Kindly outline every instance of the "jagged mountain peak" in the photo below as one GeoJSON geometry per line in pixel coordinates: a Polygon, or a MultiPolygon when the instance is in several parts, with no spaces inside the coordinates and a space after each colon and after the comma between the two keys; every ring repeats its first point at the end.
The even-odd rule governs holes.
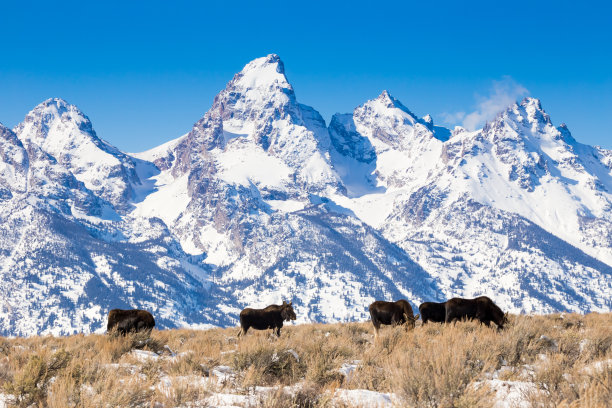
{"type": "Polygon", "coordinates": [[[10,146],[20,146],[22,149],[22,144],[15,133],[9,128],[0,123],[0,158],[7,154],[7,147],[10,143],[10,146]]]}
{"type": "Polygon", "coordinates": [[[575,140],[566,124],[565,123],[561,123],[559,127],[557,127],[557,129],[559,133],[559,138],[566,142],[566,143],[570,144],[575,142],[575,140]]]}
{"type": "Polygon", "coordinates": [[[264,57],[260,57],[253,60],[246,64],[244,70],[243,68],[242,73],[249,71],[260,69],[264,69],[271,66],[280,74],[284,74],[284,64],[279,55],[272,53],[264,57]]]}
{"type": "Polygon", "coordinates": [[[383,90],[383,91],[376,99],[368,101],[364,105],[369,105],[371,106],[375,104],[379,107],[382,107],[390,109],[398,109],[403,112],[407,114],[414,121],[418,121],[418,118],[404,105],[397,99],[390,94],[387,90],[383,90]]]}
{"type": "Polygon", "coordinates": [[[515,102],[497,115],[494,120],[485,124],[481,132],[495,142],[513,139],[517,141],[530,139],[534,142],[538,144],[543,140],[561,140],[560,131],[554,127],[549,116],[543,108],[539,99],[530,97],[526,97],[520,102],[515,102]]]}
{"type": "Polygon", "coordinates": [[[299,190],[298,186],[308,185],[317,189],[338,188],[339,182],[326,153],[330,144],[328,129],[320,114],[310,107],[298,103],[295,94],[284,73],[284,66],[277,54],[271,54],[250,62],[227,84],[226,88],[217,94],[212,107],[194,126],[188,136],[175,147],[173,155],[176,159],[172,165],[172,173],[176,176],[193,170],[207,168],[199,177],[216,178],[229,185],[249,185],[269,189],[273,187],[291,190],[291,194],[299,190]],[[274,186],[266,185],[270,177],[259,177],[259,168],[265,167],[263,162],[274,165],[282,176],[277,179],[274,186]],[[241,159],[231,167],[223,164],[229,160],[223,158],[241,159]]]}
{"type": "Polygon", "coordinates": [[[540,99],[528,96],[528,97],[523,98],[523,99],[520,103],[520,105],[526,108],[530,108],[531,107],[536,110],[542,111],[543,112],[542,104],[540,99]]]}
{"type": "Polygon", "coordinates": [[[14,130],[20,137],[44,139],[49,135],[49,131],[54,127],[63,129],[74,128],[80,132],[89,134],[89,138],[98,139],[96,135],[91,122],[87,116],[76,106],[60,98],[49,98],[36,106],[27,114],[23,122],[17,125],[14,130]],[[28,127],[32,131],[23,131],[28,127]]]}
{"type": "Polygon", "coordinates": [[[434,131],[433,121],[430,116],[427,120],[419,118],[397,99],[385,90],[376,98],[368,101],[354,110],[353,117],[356,131],[365,137],[369,138],[376,150],[380,152],[390,148],[405,151],[412,149],[423,143],[428,144],[432,139],[437,138],[441,140],[449,138],[450,132],[446,131],[449,135],[436,137],[434,131]]]}
{"type": "Polygon", "coordinates": [[[54,108],[60,110],[67,110],[76,106],[69,103],[69,102],[62,98],[56,97],[52,97],[54,98],[49,98],[37,105],[33,110],[38,110],[48,108],[54,108]]]}
{"type": "Polygon", "coordinates": [[[9,135],[14,134],[12,131],[12,130],[5,126],[0,122],[0,136],[7,138],[9,135]]]}
{"type": "Polygon", "coordinates": [[[235,75],[232,81],[228,84],[228,88],[233,87],[252,89],[273,89],[275,88],[293,90],[285,75],[284,64],[278,55],[274,54],[269,54],[268,56],[255,59],[247,64],[240,72],[235,75]]]}
{"type": "Polygon", "coordinates": [[[452,188],[463,189],[477,201],[510,213],[518,214],[550,231],[590,255],[609,262],[612,258],[610,250],[610,236],[607,232],[600,235],[597,231],[595,225],[608,223],[610,219],[608,215],[611,203],[612,179],[606,166],[604,156],[593,148],[576,142],[566,125],[555,127],[537,98],[526,98],[511,105],[479,131],[454,134],[443,150],[445,162],[454,157],[460,176],[469,181],[463,184],[452,181],[452,188]],[[583,237],[590,235],[597,238],[591,240],[583,237]]]}
{"type": "Polygon", "coordinates": [[[496,120],[507,121],[511,121],[529,126],[547,126],[545,125],[553,126],[549,115],[545,112],[539,99],[531,97],[526,97],[519,103],[515,103],[499,114],[496,120]]]}
{"type": "Polygon", "coordinates": [[[50,98],[35,106],[25,117],[13,130],[22,141],[33,141],[49,153],[62,153],[66,150],[83,149],[85,145],[92,144],[109,154],[126,157],[121,151],[98,137],[89,118],[81,109],[61,98],[50,98]]]}
{"type": "Polygon", "coordinates": [[[525,97],[522,101],[520,105],[526,112],[528,116],[529,121],[534,122],[541,122],[550,125],[552,125],[549,115],[545,112],[539,99],[530,97],[525,97]]]}
{"type": "Polygon", "coordinates": [[[267,151],[272,143],[271,136],[274,122],[284,121],[294,125],[304,125],[301,109],[295,98],[295,94],[284,73],[284,65],[279,56],[274,53],[251,61],[227,83],[226,87],[215,96],[211,109],[196,123],[187,137],[178,145],[179,153],[178,168],[181,172],[199,160],[200,152],[219,148],[224,149],[229,141],[236,139],[240,141],[247,139],[253,140],[267,151]],[[188,149],[193,152],[186,155],[188,149]]]}
{"type": "Polygon", "coordinates": [[[383,90],[379,96],[378,95],[377,99],[382,101],[390,105],[393,105],[395,98],[393,98],[387,90],[383,90]]]}
{"type": "Polygon", "coordinates": [[[118,209],[128,209],[133,190],[132,185],[141,183],[135,171],[135,165],[131,158],[98,137],[89,118],[77,107],[60,98],[50,98],[38,105],[26,115],[25,120],[15,127],[15,132],[26,148],[40,149],[73,175],[89,189],[96,192],[118,209]]]}
{"type": "Polygon", "coordinates": [[[41,113],[45,111],[50,113],[55,112],[59,115],[64,112],[68,111],[70,108],[75,106],[64,99],[57,97],[52,97],[54,98],[49,98],[40,103],[33,108],[29,113],[41,113]]]}
{"type": "Polygon", "coordinates": [[[461,126],[458,125],[454,127],[451,134],[451,138],[461,134],[465,134],[470,132],[465,128],[461,126]]]}
{"type": "Polygon", "coordinates": [[[75,150],[92,149],[99,149],[106,153],[117,156],[126,156],[117,149],[98,137],[89,118],[76,106],[61,98],[49,98],[36,106],[27,114],[23,121],[15,127],[14,131],[22,142],[33,142],[39,145],[45,151],[55,156],[61,156],[75,150]]]}
{"type": "Polygon", "coordinates": [[[294,121],[301,121],[300,112],[293,88],[286,78],[283,63],[276,54],[270,54],[265,57],[258,58],[250,62],[228,82],[225,89],[216,95],[212,108],[207,114],[208,119],[220,119],[230,132],[239,128],[241,133],[246,122],[252,123],[246,127],[252,128],[253,122],[265,122],[271,117],[283,117],[289,114],[294,121]]]}

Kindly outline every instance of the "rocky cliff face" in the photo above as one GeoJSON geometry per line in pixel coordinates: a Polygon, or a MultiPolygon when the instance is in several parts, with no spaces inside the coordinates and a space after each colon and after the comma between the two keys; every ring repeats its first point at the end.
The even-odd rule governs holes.
{"type": "Polygon", "coordinates": [[[98,138],[85,114],[61,99],[51,99],[36,107],[14,131],[0,126],[0,262],[2,294],[0,313],[2,334],[65,333],[104,330],[105,313],[112,307],[138,307],[152,310],[160,327],[236,324],[239,310],[246,306],[260,307],[292,298],[300,321],[367,320],[367,305],[375,299],[408,298],[415,307],[424,300],[440,300],[455,296],[489,295],[503,308],[514,312],[601,311],[612,309],[612,152],[580,144],[565,125],[555,127],[537,99],[529,98],[511,106],[482,129],[472,132],[435,126],[432,116],[418,117],[386,91],[347,114],[335,114],[328,127],[315,109],[299,103],[279,57],[272,54],[248,63],[215,98],[212,107],[188,134],[147,152],[128,155],[98,138]]]}

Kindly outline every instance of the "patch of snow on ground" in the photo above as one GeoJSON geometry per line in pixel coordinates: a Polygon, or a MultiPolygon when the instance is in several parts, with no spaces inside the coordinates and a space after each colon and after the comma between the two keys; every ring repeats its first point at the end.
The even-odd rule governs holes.
{"type": "Polygon", "coordinates": [[[131,357],[132,357],[141,362],[145,362],[153,360],[154,361],[159,359],[160,357],[158,354],[151,351],[141,350],[134,350],[129,353],[131,357]]]}
{"type": "Polygon", "coordinates": [[[274,386],[258,386],[248,389],[248,394],[215,393],[205,399],[204,403],[206,407],[217,407],[221,408],[240,407],[250,407],[261,406],[265,400],[265,398],[281,389],[286,394],[294,396],[298,390],[304,384],[299,383],[291,386],[285,386],[281,388],[274,386]]]}
{"type": "Polygon", "coordinates": [[[10,405],[9,404],[13,402],[13,398],[11,395],[5,394],[0,393],[0,408],[6,408],[10,405]]]}
{"type": "Polygon", "coordinates": [[[374,408],[374,407],[378,408],[398,406],[399,400],[395,394],[391,393],[384,393],[361,389],[354,389],[350,390],[344,389],[337,389],[334,395],[334,399],[350,405],[354,407],[374,408]]]}
{"type": "Polygon", "coordinates": [[[583,368],[582,371],[587,374],[594,374],[603,372],[606,370],[612,369],[612,359],[606,359],[608,360],[596,361],[592,363],[591,363],[583,368]]]}
{"type": "Polygon", "coordinates": [[[532,382],[520,381],[508,381],[496,379],[491,379],[478,384],[486,384],[491,390],[495,391],[495,402],[493,406],[495,408],[530,408],[531,404],[528,399],[530,395],[538,392],[536,385],[532,382]]]}
{"type": "Polygon", "coordinates": [[[292,355],[296,360],[298,363],[300,360],[298,354],[292,349],[288,349],[286,352],[292,355]]]}
{"type": "Polygon", "coordinates": [[[361,361],[359,360],[355,360],[351,363],[343,363],[341,367],[338,371],[345,377],[347,381],[350,380],[351,377],[353,373],[357,368],[361,361]]]}
{"type": "Polygon", "coordinates": [[[116,371],[120,371],[118,370],[123,369],[125,370],[131,374],[135,374],[139,372],[140,371],[140,367],[136,365],[124,363],[110,363],[102,365],[104,366],[102,367],[107,368],[116,371]]]}
{"type": "Polygon", "coordinates": [[[185,386],[187,385],[192,387],[196,386],[198,387],[205,388],[209,387],[210,383],[208,378],[195,375],[180,376],[176,376],[170,377],[166,375],[166,376],[161,377],[157,385],[157,389],[161,392],[168,397],[172,396],[173,389],[178,385],[185,386]]]}
{"type": "Polygon", "coordinates": [[[223,393],[215,393],[208,397],[205,401],[207,407],[218,408],[224,408],[245,407],[256,406],[257,400],[256,395],[242,395],[223,393]]]}
{"type": "Polygon", "coordinates": [[[220,385],[234,380],[236,375],[234,371],[228,366],[217,366],[210,370],[210,377],[215,377],[220,385]]]}

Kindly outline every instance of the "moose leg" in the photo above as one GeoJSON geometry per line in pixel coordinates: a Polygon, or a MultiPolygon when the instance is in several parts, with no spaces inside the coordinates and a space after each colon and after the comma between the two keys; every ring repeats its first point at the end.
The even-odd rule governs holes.
{"type": "Polygon", "coordinates": [[[404,325],[404,328],[407,332],[409,329],[410,319],[406,312],[402,316],[399,323],[404,325]]]}
{"type": "Polygon", "coordinates": [[[280,327],[276,327],[276,333],[277,337],[280,337],[280,327]]]}
{"type": "Polygon", "coordinates": [[[377,321],[374,320],[372,321],[374,329],[374,334],[375,338],[377,338],[379,333],[380,323],[377,321]]]}

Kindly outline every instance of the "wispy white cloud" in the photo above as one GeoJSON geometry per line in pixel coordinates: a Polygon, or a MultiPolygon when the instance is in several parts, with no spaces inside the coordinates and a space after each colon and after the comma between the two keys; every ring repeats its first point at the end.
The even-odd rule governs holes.
{"type": "Polygon", "coordinates": [[[488,96],[484,96],[476,95],[476,109],[470,113],[461,112],[449,113],[445,113],[441,115],[444,122],[451,125],[460,123],[465,128],[471,131],[475,130],[480,127],[487,121],[492,119],[501,111],[505,109],[513,103],[519,98],[527,94],[528,90],[523,86],[508,76],[504,76],[501,80],[493,82],[488,96]]]}
{"type": "Polygon", "coordinates": [[[466,116],[466,112],[461,111],[459,112],[451,113],[445,112],[441,113],[440,116],[443,123],[450,125],[456,125],[462,123],[462,122],[466,116]]]}

